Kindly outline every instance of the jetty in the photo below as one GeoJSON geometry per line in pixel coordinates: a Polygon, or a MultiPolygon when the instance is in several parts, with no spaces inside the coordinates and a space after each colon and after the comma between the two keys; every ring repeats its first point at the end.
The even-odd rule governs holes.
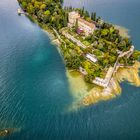
{"type": "Polygon", "coordinates": [[[120,65],[117,63],[119,63],[119,59],[125,56],[128,58],[133,54],[134,50],[134,46],[132,45],[129,50],[125,52],[121,52],[117,58],[116,63],[115,61],[114,67],[110,67],[106,75],[105,79],[99,78],[101,77],[97,77],[91,82],[106,89],[110,84],[110,82],[114,74],[115,73],[116,73],[118,68],[119,68],[120,65]]]}
{"type": "Polygon", "coordinates": [[[17,11],[18,15],[25,14],[19,7],[17,11]]]}

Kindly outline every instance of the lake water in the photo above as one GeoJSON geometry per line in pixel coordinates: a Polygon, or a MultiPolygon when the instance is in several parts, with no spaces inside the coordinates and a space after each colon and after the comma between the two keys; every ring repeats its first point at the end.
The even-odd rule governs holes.
{"type": "MultiPolygon", "coordinates": [[[[125,140],[123,139],[132,140],[140,140],[140,89],[130,85],[126,82],[122,83],[122,95],[116,99],[106,102],[99,103],[73,112],[68,112],[67,110],[68,106],[72,103],[73,99],[70,92],[67,78],[65,72],[65,67],[62,59],[55,46],[51,44],[51,42],[46,32],[42,31],[37,25],[33,23],[26,17],[17,15],[17,9],[19,6],[16,0],[0,0],[0,129],[9,128],[14,128],[16,132],[8,137],[1,139],[8,140],[125,140]]],[[[136,48],[140,50],[140,27],[139,29],[140,21],[140,14],[139,10],[140,4],[140,0],[76,0],[65,0],[64,5],[71,5],[75,7],[81,7],[84,5],[87,10],[94,11],[106,20],[113,23],[124,26],[129,29],[133,42],[136,48]]]]}

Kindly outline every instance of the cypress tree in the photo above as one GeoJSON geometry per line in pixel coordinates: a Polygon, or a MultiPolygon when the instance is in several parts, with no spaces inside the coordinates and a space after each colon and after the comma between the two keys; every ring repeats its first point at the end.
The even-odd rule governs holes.
{"type": "Polygon", "coordinates": [[[76,31],[78,28],[78,19],[76,19],[75,28],[76,31]]]}
{"type": "Polygon", "coordinates": [[[65,13],[64,20],[63,19],[64,25],[64,27],[66,27],[68,22],[68,15],[69,14],[65,13]]]}
{"type": "Polygon", "coordinates": [[[62,5],[64,1],[62,0],[60,0],[60,2],[62,5]]]}
{"type": "Polygon", "coordinates": [[[94,13],[92,11],[91,15],[91,19],[94,20],[94,13]]]}
{"type": "Polygon", "coordinates": [[[96,12],[94,12],[93,16],[93,20],[96,21],[96,12]]]}
{"type": "Polygon", "coordinates": [[[85,10],[83,6],[82,11],[81,13],[83,14],[80,16],[84,16],[85,10]]]}
{"type": "Polygon", "coordinates": [[[96,21],[96,12],[92,12],[91,17],[92,20],[95,21],[96,21]]]}
{"type": "Polygon", "coordinates": [[[88,11],[85,11],[84,16],[85,18],[90,17],[90,15],[88,11]]]}

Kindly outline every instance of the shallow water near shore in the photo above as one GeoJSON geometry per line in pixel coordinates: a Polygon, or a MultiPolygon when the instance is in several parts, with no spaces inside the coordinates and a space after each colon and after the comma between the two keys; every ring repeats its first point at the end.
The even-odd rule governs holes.
{"type": "MultiPolygon", "coordinates": [[[[16,0],[0,0],[0,129],[13,128],[20,131],[16,131],[7,137],[0,139],[9,140],[78,140],[125,140],[123,139],[132,140],[140,139],[140,118],[139,120],[140,112],[140,88],[129,84],[128,82],[124,82],[121,84],[122,90],[121,96],[109,101],[103,101],[97,104],[82,108],[75,111],[68,111],[69,107],[74,100],[67,77],[65,67],[62,59],[57,50],[56,46],[52,45],[48,35],[41,30],[37,25],[33,23],[26,17],[17,15],[18,4],[16,0]]],[[[140,24],[139,8],[140,4],[140,0],[126,0],[122,1],[118,0],[103,0],[105,1],[97,0],[65,0],[64,5],[73,5],[77,7],[81,7],[83,3],[88,10],[94,10],[106,20],[115,24],[123,26],[129,29],[129,32],[136,48],[140,50],[140,44],[139,37],[140,29],[136,27],[140,24]]]]}
{"type": "Polygon", "coordinates": [[[106,101],[111,100],[120,96],[121,96],[122,92],[122,90],[121,83],[124,81],[128,81],[129,83],[130,84],[140,88],[140,75],[139,77],[140,62],[136,61],[134,65],[129,67],[120,67],[114,75],[114,76],[110,82],[113,82],[113,86],[109,86],[109,89],[107,93],[106,92],[105,93],[103,88],[93,84],[86,83],[84,80],[84,76],[79,72],[72,70],[67,70],[67,74],[68,80],[70,85],[71,93],[74,99],[73,103],[70,105],[69,109],[70,111],[74,111],[80,108],[82,108],[89,105],[94,105],[102,101],[106,101]]]}

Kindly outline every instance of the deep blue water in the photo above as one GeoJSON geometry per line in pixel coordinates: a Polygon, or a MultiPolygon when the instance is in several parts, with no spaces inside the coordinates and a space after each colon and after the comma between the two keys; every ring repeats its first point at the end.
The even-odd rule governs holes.
{"type": "MultiPolygon", "coordinates": [[[[30,21],[26,16],[18,16],[16,11],[19,6],[16,0],[0,0],[0,129],[9,128],[14,128],[18,131],[7,137],[3,140],[125,140],[123,139],[132,140],[140,140],[140,89],[130,85],[126,82],[121,84],[123,90],[121,96],[116,99],[107,102],[103,102],[74,112],[66,112],[67,108],[73,100],[70,93],[67,79],[65,73],[65,67],[61,58],[55,46],[52,45],[48,35],[35,24],[30,21]]],[[[81,7],[84,5],[90,11],[97,11],[97,14],[101,16],[106,20],[110,22],[125,26],[129,29],[135,47],[140,50],[140,27],[139,29],[140,21],[140,15],[139,10],[140,4],[140,0],[87,0],[65,0],[64,5],[72,5],[76,7],[81,7]]]]}

